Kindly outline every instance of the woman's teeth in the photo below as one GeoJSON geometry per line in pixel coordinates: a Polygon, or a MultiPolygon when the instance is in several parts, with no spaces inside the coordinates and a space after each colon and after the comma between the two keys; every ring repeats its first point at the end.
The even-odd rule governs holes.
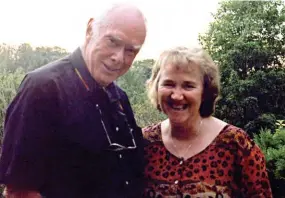
{"type": "Polygon", "coordinates": [[[182,105],[178,105],[173,104],[169,105],[172,106],[170,107],[176,110],[185,110],[187,106],[186,104],[182,105]]]}

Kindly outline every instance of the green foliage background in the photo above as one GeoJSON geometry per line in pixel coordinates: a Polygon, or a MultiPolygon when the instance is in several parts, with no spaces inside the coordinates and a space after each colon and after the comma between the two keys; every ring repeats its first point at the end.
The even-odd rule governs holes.
{"type": "Polygon", "coordinates": [[[12,100],[15,95],[16,95],[17,89],[21,81],[24,76],[24,72],[20,68],[13,73],[5,71],[2,71],[0,74],[0,123],[0,136],[2,141],[3,133],[3,125],[5,113],[7,107],[12,100]]]}
{"type": "Polygon", "coordinates": [[[213,15],[215,20],[209,24],[209,30],[204,34],[200,34],[200,42],[208,51],[219,66],[221,71],[221,79],[222,85],[221,98],[217,105],[216,116],[247,130],[250,135],[257,133],[264,127],[274,130],[276,119],[284,119],[285,113],[285,72],[284,68],[285,58],[285,12],[284,1],[225,1],[221,2],[216,14],[213,15]]]}
{"type": "Polygon", "coordinates": [[[277,127],[276,131],[272,134],[271,130],[266,129],[262,129],[259,134],[255,134],[254,136],[254,140],[259,146],[262,150],[265,155],[266,159],[266,163],[274,195],[274,197],[285,197],[284,191],[285,177],[285,121],[283,120],[277,120],[277,127]]]}

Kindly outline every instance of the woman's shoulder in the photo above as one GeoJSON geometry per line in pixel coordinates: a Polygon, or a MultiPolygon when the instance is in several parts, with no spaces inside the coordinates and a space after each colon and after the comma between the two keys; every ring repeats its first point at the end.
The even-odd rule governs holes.
{"type": "Polygon", "coordinates": [[[252,148],[252,147],[256,146],[253,140],[246,132],[246,131],[236,126],[229,124],[227,124],[223,129],[220,134],[220,138],[218,138],[224,142],[224,143],[229,144],[233,144],[237,146],[241,149],[246,150],[251,150],[252,148]]]}
{"type": "Polygon", "coordinates": [[[142,127],[142,131],[144,139],[145,139],[152,142],[155,141],[160,141],[161,139],[161,122],[157,122],[159,123],[155,123],[147,126],[143,128],[142,127]]]}

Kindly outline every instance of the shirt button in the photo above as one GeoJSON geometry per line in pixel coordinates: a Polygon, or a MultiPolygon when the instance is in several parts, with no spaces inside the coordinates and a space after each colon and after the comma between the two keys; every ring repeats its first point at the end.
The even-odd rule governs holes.
{"type": "Polygon", "coordinates": [[[118,131],[119,131],[119,127],[116,127],[115,130],[118,131]]]}
{"type": "Polygon", "coordinates": [[[122,154],[119,154],[119,158],[122,159],[123,155],[122,157],[122,154]]]}
{"type": "Polygon", "coordinates": [[[178,180],[177,180],[173,183],[177,185],[179,182],[178,180]]]}
{"type": "Polygon", "coordinates": [[[178,198],[183,198],[183,195],[179,194],[175,196],[178,198]]]}
{"type": "Polygon", "coordinates": [[[125,184],[128,185],[130,183],[127,181],[125,181],[125,184]]]}
{"type": "Polygon", "coordinates": [[[182,165],[183,164],[183,160],[181,160],[179,164],[182,165]]]}

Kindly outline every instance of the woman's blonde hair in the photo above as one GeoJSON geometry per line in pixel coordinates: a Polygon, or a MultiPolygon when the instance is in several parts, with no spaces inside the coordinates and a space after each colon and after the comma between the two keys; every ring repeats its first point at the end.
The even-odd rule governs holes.
{"type": "Polygon", "coordinates": [[[156,108],[160,110],[157,97],[158,85],[160,77],[161,70],[167,65],[171,65],[175,67],[190,68],[194,66],[198,66],[201,72],[203,83],[203,89],[202,102],[200,108],[200,115],[203,117],[207,117],[211,115],[214,111],[215,104],[219,95],[220,87],[220,78],[219,71],[217,66],[209,55],[201,48],[194,47],[190,48],[184,47],[176,47],[162,52],[158,59],[154,64],[152,70],[152,74],[150,78],[147,83],[147,88],[148,96],[151,102],[156,108]]]}

